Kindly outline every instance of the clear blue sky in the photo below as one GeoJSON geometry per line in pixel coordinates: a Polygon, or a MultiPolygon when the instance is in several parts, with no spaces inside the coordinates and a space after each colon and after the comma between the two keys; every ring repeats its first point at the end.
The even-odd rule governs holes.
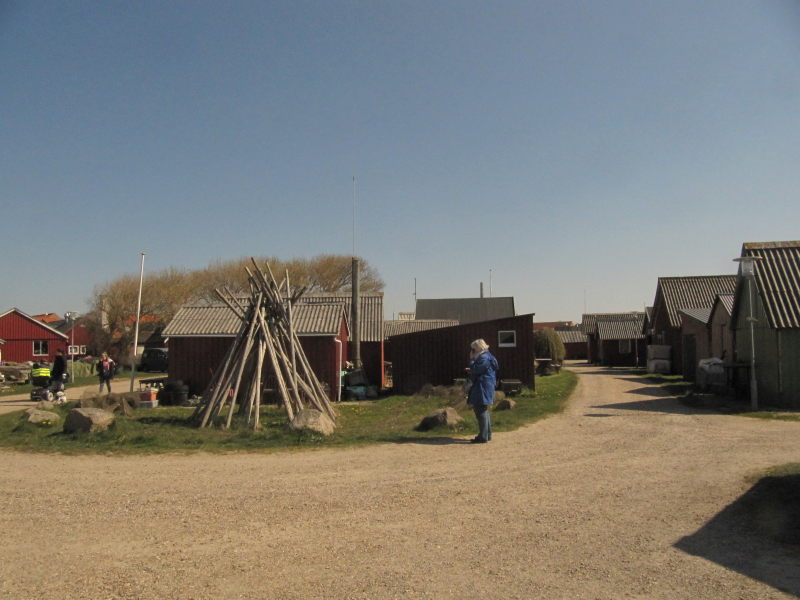
{"type": "Polygon", "coordinates": [[[357,178],[357,252],[378,268],[386,283],[386,316],[413,309],[414,277],[419,298],[474,297],[492,269],[492,295],[515,297],[518,312],[537,312],[537,320],[579,319],[582,312],[634,310],[652,302],[658,276],[733,273],[742,242],[800,239],[800,3],[793,1],[671,1],[313,2],[112,2],[4,0],[0,4],[0,192],[1,214],[0,311],[15,306],[29,313],[85,310],[94,286],[126,273],[138,274],[139,251],[147,251],[146,269],[202,267],[214,260],[254,255],[301,256],[352,252],[353,175],[357,178]]]}

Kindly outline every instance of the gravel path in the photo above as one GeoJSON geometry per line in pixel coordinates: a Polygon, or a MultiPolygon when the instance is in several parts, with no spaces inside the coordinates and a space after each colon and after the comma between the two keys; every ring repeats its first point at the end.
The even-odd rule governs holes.
{"type": "MultiPolygon", "coordinates": [[[[31,402],[29,393],[21,393],[5,396],[0,396],[0,414],[3,414],[20,410],[35,406],[36,402],[31,402]]],[[[84,393],[89,393],[94,394],[98,393],[99,383],[89,384],[91,385],[75,386],[68,385],[66,389],[67,399],[72,400],[81,398],[84,393]]],[[[124,393],[130,391],[130,377],[125,377],[121,376],[112,380],[112,393],[124,393]]],[[[140,379],[147,379],[147,376],[140,376],[135,379],[134,390],[138,391],[139,387],[138,383],[140,379]]]]}
{"type": "Polygon", "coordinates": [[[260,454],[68,457],[0,452],[0,597],[41,599],[380,598],[788,598],[800,595],[800,551],[751,536],[731,515],[731,506],[750,487],[743,479],[750,472],[800,458],[800,423],[773,422],[692,411],[625,373],[578,366],[580,384],[567,412],[513,433],[497,434],[491,444],[471,445],[464,442],[387,444],[365,448],[260,454]]]}

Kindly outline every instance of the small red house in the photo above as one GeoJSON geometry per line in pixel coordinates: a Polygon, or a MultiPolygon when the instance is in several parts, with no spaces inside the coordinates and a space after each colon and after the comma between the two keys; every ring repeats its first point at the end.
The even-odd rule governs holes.
{"type": "Polygon", "coordinates": [[[67,352],[68,338],[65,334],[16,308],[13,308],[0,315],[0,339],[6,340],[3,349],[3,360],[9,362],[32,362],[44,360],[53,361],[57,350],[61,349],[67,352]]]}

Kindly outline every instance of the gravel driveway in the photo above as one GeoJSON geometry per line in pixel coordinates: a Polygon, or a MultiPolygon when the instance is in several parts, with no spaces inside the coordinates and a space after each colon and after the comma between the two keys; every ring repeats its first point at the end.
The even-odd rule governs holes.
{"type": "Polygon", "coordinates": [[[800,423],[762,421],[690,410],[626,373],[577,365],[581,381],[566,413],[513,433],[497,434],[491,444],[471,445],[459,438],[447,443],[407,443],[358,448],[251,455],[59,456],[0,452],[0,597],[33,599],[378,598],[788,598],[800,595],[800,551],[750,535],[730,513],[738,498],[748,490],[745,475],[772,465],[800,460],[800,423]]]}

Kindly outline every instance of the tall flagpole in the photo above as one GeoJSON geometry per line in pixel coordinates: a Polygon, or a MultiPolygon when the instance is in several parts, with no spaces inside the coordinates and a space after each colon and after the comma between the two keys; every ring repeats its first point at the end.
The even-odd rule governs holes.
{"type": "Polygon", "coordinates": [[[136,314],[135,330],[131,363],[131,372],[130,391],[134,392],[134,384],[136,373],[136,357],[138,345],[139,323],[140,325],[141,304],[143,277],[144,261],[145,253],[141,251],[140,278],[136,314]]]}

